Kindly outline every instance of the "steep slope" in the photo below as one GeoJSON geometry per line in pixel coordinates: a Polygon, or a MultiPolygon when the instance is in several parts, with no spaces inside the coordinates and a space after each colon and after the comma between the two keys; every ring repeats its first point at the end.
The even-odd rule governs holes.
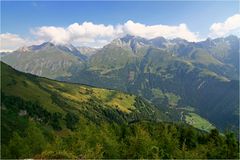
{"type": "Polygon", "coordinates": [[[106,46],[90,58],[89,65],[104,70],[99,64],[105,65],[105,72],[121,67],[125,64],[133,61],[133,59],[141,59],[146,55],[149,48],[155,48],[160,49],[173,57],[188,61],[201,68],[209,70],[227,78],[236,80],[239,79],[238,74],[239,69],[238,65],[238,61],[239,53],[238,55],[239,45],[239,38],[235,36],[229,36],[229,37],[203,41],[195,43],[186,41],[187,40],[176,38],[178,39],[168,40],[162,37],[157,38],[148,40],[140,37],[127,35],[127,36],[115,40],[106,46]],[[113,63],[117,65],[113,68],[113,63]]]}
{"type": "Polygon", "coordinates": [[[171,45],[168,50],[169,50],[175,55],[182,59],[184,59],[190,61],[196,65],[197,66],[201,68],[207,69],[218,74],[222,76],[224,76],[230,79],[238,80],[239,78],[238,74],[239,69],[238,65],[239,53],[239,38],[235,36],[227,36],[229,37],[213,39],[213,40],[208,39],[205,41],[195,43],[191,43],[186,41],[182,42],[184,40],[176,39],[171,41],[175,45],[171,45]]]}
{"type": "MultiPolygon", "coordinates": [[[[217,59],[204,48],[194,43],[190,43],[181,39],[175,39],[170,41],[160,38],[149,41],[136,37],[127,36],[121,39],[117,39],[110,44],[106,46],[96,54],[92,56],[85,67],[78,69],[74,66],[72,69],[73,76],[67,77],[59,77],[60,80],[82,83],[101,87],[118,89],[145,97],[156,105],[165,109],[172,108],[185,108],[189,106],[194,108],[194,112],[199,114],[208,120],[222,130],[229,128],[237,130],[238,124],[238,109],[239,105],[238,94],[239,96],[238,88],[239,84],[238,80],[234,80],[238,75],[232,67],[217,59]],[[132,44],[137,44],[134,48],[132,44]]],[[[176,113],[182,113],[177,110],[176,113]]]]}
{"type": "Polygon", "coordinates": [[[1,60],[6,63],[21,71],[22,71],[42,76],[51,78],[55,78],[59,76],[68,76],[72,75],[68,72],[68,68],[72,66],[73,65],[81,65],[82,63],[86,58],[86,57],[79,52],[76,48],[71,45],[56,45],[52,43],[48,42],[47,42],[40,45],[36,45],[28,47],[23,47],[17,50],[2,57],[1,60]]]}
{"type": "Polygon", "coordinates": [[[214,39],[213,40],[209,39],[198,44],[200,46],[198,47],[204,48],[209,51],[209,53],[219,60],[220,61],[224,63],[230,64],[237,68],[239,64],[238,61],[239,63],[238,55],[239,57],[238,49],[239,51],[239,38],[235,36],[231,35],[229,36],[224,38],[220,38],[214,39]]]}
{"type": "MultiPolygon", "coordinates": [[[[128,121],[134,121],[139,119],[137,118],[143,119],[154,120],[159,121],[168,119],[160,111],[146,101],[138,97],[120,92],[112,90],[97,88],[82,85],[74,84],[70,84],[37,77],[29,74],[24,74],[13,69],[3,63],[1,65],[1,87],[2,93],[6,96],[12,96],[19,97],[25,100],[30,101],[38,101],[47,111],[52,112],[58,112],[64,114],[67,112],[65,111],[72,109],[93,117],[96,116],[92,113],[102,112],[106,110],[112,111],[118,113],[119,117],[114,117],[117,119],[120,117],[128,121]],[[125,116],[122,117],[120,116],[121,114],[125,116]],[[94,104],[97,106],[90,106],[94,104]]],[[[108,119],[107,114],[105,119],[108,119]]]]}
{"type": "Polygon", "coordinates": [[[233,133],[222,134],[221,136],[217,130],[213,130],[209,133],[199,131],[187,125],[158,122],[167,119],[165,115],[149,103],[139,97],[112,90],[109,90],[87,86],[60,82],[39,77],[17,71],[5,64],[1,62],[1,158],[6,159],[65,159],[116,158],[120,159],[139,158],[159,159],[188,158],[238,158],[238,143],[233,133]]]}
{"type": "Polygon", "coordinates": [[[83,55],[84,55],[89,58],[90,57],[95,54],[97,54],[95,53],[99,50],[98,49],[89,47],[77,47],[77,50],[83,55]]]}

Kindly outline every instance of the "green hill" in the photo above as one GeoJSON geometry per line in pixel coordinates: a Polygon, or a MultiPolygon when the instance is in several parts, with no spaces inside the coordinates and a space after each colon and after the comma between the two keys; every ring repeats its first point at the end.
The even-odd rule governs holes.
{"type": "Polygon", "coordinates": [[[98,88],[83,85],[71,84],[47,79],[20,72],[13,69],[7,65],[1,62],[1,159],[9,158],[13,159],[24,158],[49,159],[92,158],[200,158],[238,158],[238,142],[233,133],[227,133],[221,136],[217,130],[213,130],[209,133],[203,132],[186,125],[163,122],[170,119],[159,110],[140,97],[117,91],[98,88]]]}
{"type": "Polygon", "coordinates": [[[95,113],[97,111],[112,111],[121,114],[125,115],[126,120],[138,120],[134,118],[138,117],[155,120],[159,121],[168,119],[160,111],[146,101],[141,98],[118,91],[92,87],[84,85],[72,84],[61,82],[56,81],[38,77],[30,74],[21,73],[2,63],[1,67],[2,71],[1,76],[1,89],[5,96],[12,96],[19,97],[26,101],[34,101],[39,103],[45,109],[49,112],[57,112],[65,115],[69,110],[77,112],[86,111],[94,118],[97,115],[92,115],[89,113],[95,113]],[[96,106],[91,106],[88,104],[95,104],[96,106]]]}

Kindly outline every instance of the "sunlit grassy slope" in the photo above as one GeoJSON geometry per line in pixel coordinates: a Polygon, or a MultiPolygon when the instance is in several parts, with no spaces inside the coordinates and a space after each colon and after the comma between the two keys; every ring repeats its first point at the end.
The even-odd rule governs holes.
{"type": "Polygon", "coordinates": [[[94,109],[95,111],[90,113],[92,114],[96,111],[95,107],[101,110],[106,109],[114,110],[123,114],[130,115],[135,118],[130,119],[134,120],[136,117],[146,119],[153,119],[161,120],[165,118],[163,114],[157,109],[144,100],[136,96],[113,90],[92,87],[84,85],[73,84],[55,81],[44,78],[37,77],[32,75],[19,72],[6,65],[3,63],[1,63],[1,89],[4,94],[8,96],[14,96],[19,97],[27,101],[35,101],[41,104],[47,111],[52,112],[57,112],[65,114],[66,110],[71,110],[75,112],[90,112],[90,110],[94,109]]]}
{"type": "Polygon", "coordinates": [[[187,124],[191,125],[196,128],[207,131],[209,131],[215,128],[211,123],[197,114],[195,113],[187,113],[185,116],[185,120],[187,124]]]}
{"type": "Polygon", "coordinates": [[[89,101],[92,97],[94,97],[98,99],[103,103],[106,105],[108,105],[113,108],[119,109],[120,111],[128,113],[135,109],[134,104],[135,100],[135,96],[112,90],[103,89],[80,85],[74,84],[69,84],[65,83],[46,80],[43,80],[40,84],[46,89],[50,89],[51,91],[56,93],[60,95],[62,98],[71,100],[72,102],[77,103],[85,102],[89,101]]]}

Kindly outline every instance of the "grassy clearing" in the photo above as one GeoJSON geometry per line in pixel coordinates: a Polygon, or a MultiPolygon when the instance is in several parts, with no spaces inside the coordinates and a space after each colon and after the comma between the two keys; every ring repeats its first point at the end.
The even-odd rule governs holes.
{"type": "Polygon", "coordinates": [[[82,85],[74,84],[70,84],[62,82],[59,82],[42,78],[38,78],[30,76],[27,79],[26,76],[22,74],[16,74],[14,70],[7,68],[2,68],[2,72],[1,79],[1,87],[5,90],[7,95],[17,96],[22,98],[26,100],[37,101],[45,108],[50,112],[57,112],[64,113],[61,107],[53,102],[52,99],[53,94],[59,96],[58,99],[63,99],[67,103],[78,108],[80,103],[86,102],[93,98],[103,102],[107,106],[118,109],[123,112],[130,113],[134,109],[135,109],[134,105],[135,101],[135,96],[130,95],[123,93],[117,91],[91,87],[82,85]],[[10,70],[7,72],[4,70],[10,70]]]}
{"type": "Polygon", "coordinates": [[[98,100],[103,102],[106,106],[109,106],[113,108],[116,108],[123,112],[129,113],[132,111],[131,110],[135,109],[134,105],[135,101],[135,96],[126,94],[121,92],[99,88],[97,88],[81,85],[73,84],[61,83],[63,82],[44,81],[44,82],[40,84],[45,88],[57,93],[63,97],[63,98],[68,99],[72,101],[74,101],[78,103],[87,102],[89,99],[94,98],[98,99],[98,100]]]}
{"type": "Polygon", "coordinates": [[[211,131],[210,130],[215,128],[211,123],[197,114],[193,113],[188,113],[185,115],[185,119],[186,123],[189,123],[187,124],[191,125],[196,128],[207,131],[211,131]]]}
{"type": "Polygon", "coordinates": [[[187,107],[179,107],[175,109],[186,111],[193,112],[195,111],[195,108],[190,106],[185,106],[187,107]]]}
{"type": "Polygon", "coordinates": [[[155,88],[151,89],[154,96],[154,98],[164,98],[164,94],[160,89],[156,89],[155,88]]]}
{"type": "Polygon", "coordinates": [[[180,96],[176,95],[173,93],[165,93],[166,97],[167,96],[170,107],[176,107],[178,103],[178,101],[182,98],[180,96]]]}
{"type": "Polygon", "coordinates": [[[116,107],[120,110],[124,112],[128,112],[127,113],[131,112],[131,110],[135,109],[134,104],[135,100],[135,96],[132,96],[121,93],[117,93],[114,98],[113,98],[108,102],[107,103],[108,105],[116,107]]]}

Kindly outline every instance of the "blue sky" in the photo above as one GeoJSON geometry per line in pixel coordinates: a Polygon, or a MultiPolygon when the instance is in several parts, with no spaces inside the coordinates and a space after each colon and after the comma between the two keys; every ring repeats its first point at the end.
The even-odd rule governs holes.
{"type": "Polygon", "coordinates": [[[227,17],[231,16],[239,11],[239,5],[237,1],[227,2],[228,1],[216,2],[193,2],[185,1],[176,2],[172,1],[168,2],[161,1],[155,2],[83,2],[79,1],[67,2],[38,2],[40,1],[32,2],[13,2],[2,2],[2,33],[6,32],[24,34],[28,34],[29,29],[35,27],[52,25],[65,27],[70,24],[76,22],[81,23],[85,21],[90,21],[94,23],[113,24],[125,23],[127,20],[131,20],[149,25],[159,24],[174,25],[182,23],[186,23],[191,30],[204,34],[208,34],[208,29],[211,24],[217,21],[224,21],[227,17]]]}
{"type": "Polygon", "coordinates": [[[138,2],[134,1],[130,2],[125,1],[121,2],[84,2],[80,1],[64,2],[63,1],[57,2],[41,2],[37,1],[33,2],[32,1],[22,2],[3,1],[1,4],[1,34],[8,33],[15,34],[24,37],[32,37],[34,36],[31,31],[35,28],[45,26],[51,26],[67,28],[70,25],[74,23],[92,22],[93,24],[116,25],[125,23],[129,20],[131,20],[135,23],[140,23],[146,25],[157,25],[178,26],[183,23],[187,25],[188,30],[197,34],[201,38],[207,37],[209,33],[209,28],[213,23],[224,22],[228,18],[239,12],[239,1],[233,1],[229,2],[225,1],[220,2],[208,1],[199,2],[189,1],[180,1],[176,2],[172,1],[168,2],[161,1],[149,2],[138,2]]]}

